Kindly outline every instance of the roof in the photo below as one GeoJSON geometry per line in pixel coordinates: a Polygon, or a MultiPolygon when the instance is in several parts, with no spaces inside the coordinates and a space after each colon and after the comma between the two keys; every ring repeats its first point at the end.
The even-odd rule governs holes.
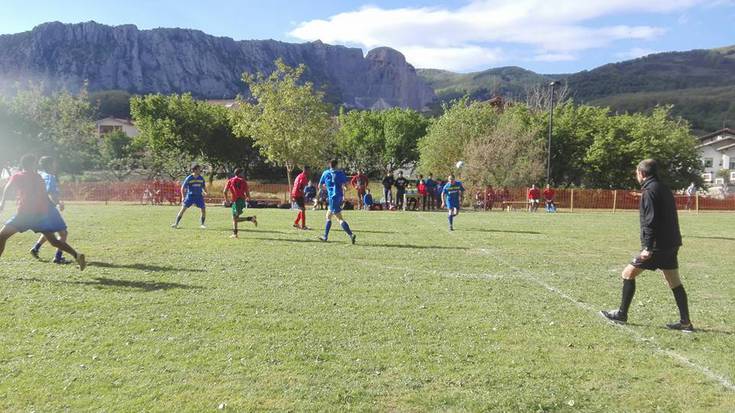
{"type": "Polygon", "coordinates": [[[730,128],[724,128],[719,130],[700,137],[699,138],[700,141],[722,135],[730,135],[735,136],[735,130],[734,130],[730,128]]]}
{"type": "MultiPolygon", "coordinates": [[[[733,136],[728,136],[721,139],[716,139],[697,145],[697,148],[699,148],[712,145],[719,145],[723,144],[727,145],[727,142],[735,141],[735,135],[731,135],[733,136]]],[[[724,146],[726,147],[716,148],[717,151],[729,148],[731,146],[724,146]]]]}
{"type": "Polygon", "coordinates": [[[106,122],[114,122],[129,125],[134,126],[134,123],[129,119],[118,118],[112,117],[107,117],[96,121],[97,125],[98,124],[106,122]]]}

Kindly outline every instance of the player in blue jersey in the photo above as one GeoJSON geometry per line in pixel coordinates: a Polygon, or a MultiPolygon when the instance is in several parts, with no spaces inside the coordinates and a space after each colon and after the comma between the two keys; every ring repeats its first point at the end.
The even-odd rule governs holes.
{"type": "Polygon", "coordinates": [[[328,211],[326,217],[325,234],[318,238],[324,242],[328,241],[328,236],[331,228],[332,220],[332,216],[337,218],[343,230],[347,233],[354,245],[356,241],[356,235],[353,234],[348,224],[342,217],[342,206],[345,187],[349,181],[347,177],[343,171],[337,169],[338,163],[335,159],[329,162],[329,169],[324,171],[319,182],[319,187],[327,189],[328,197],[328,211]]]}
{"type": "Polygon", "coordinates": [[[442,206],[448,208],[448,214],[449,230],[453,232],[454,228],[453,226],[454,218],[458,215],[462,202],[465,189],[462,183],[455,179],[454,175],[449,175],[447,184],[443,187],[442,194],[442,206]]]}
{"type": "MultiPolygon", "coordinates": [[[[60,192],[56,175],[58,170],[58,164],[54,158],[46,156],[39,159],[39,165],[41,170],[40,174],[45,183],[45,187],[51,203],[50,208],[50,215],[52,215],[56,222],[63,222],[59,212],[64,210],[64,205],[60,198],[60,192]]],[[[42,235],[34,246],[30,252],[32,256],[38,259],[40,249],[46,241],[46,237],[42,235]]],[[[63,256],[63,250],[57,249],[53,262],[56,264],[68,264],[69,262],[63,256]]],[[[68,237],[68,231],[65,229],[57,232],[58,236],[61,241],[66,242],[68,237]]]]}
{"type": "Polygon", "coordinates": [[[196,164],[191,167],[192,173],[186,177],[181,186],[182,207],[177,216],[175,223],[170,226],[173,228],[177,228],[182,217],[186,210],[193,205],[199,208],[201,211],[200,228],[205,229],[206,209],[204,198],[206,194],[206,184],[205,179],[201,174],[201,166],[196,164]]]}

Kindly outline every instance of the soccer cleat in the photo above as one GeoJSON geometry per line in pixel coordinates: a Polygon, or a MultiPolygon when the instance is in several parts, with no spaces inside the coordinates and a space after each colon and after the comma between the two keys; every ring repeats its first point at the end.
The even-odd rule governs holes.
{"type": "Polygon", "coordinates": [[[178,224],[174,223],[175,224],[171,224],[171,228],[178,229],[178,224]]]}
{"type": "Polygon", "coordinates": [[[450,226],[449,229],[450,231],[454,231],[454,230],[453,226],[450,226]]]}
{"type": "Polygon", "coordinates": [[[293,227],[297,229],[302,229],[299,225],[295,224],[293,224],[293,227]]]}
{"type": "Polygon", "coordinates": [[[35,250],[36,249],[32,249],[29,251],[32,256],[36,259],[40,259],[39,255],[39,251],[35,250]]]}
{"type": "Polygon", "coordinates": [[[236,239],[240,238],[239,237],[237,234],[233,234],[229,236],[229,238],[236,239]]]}
{"type": "Polygon", "coordinates": [[[59,258],[61,259],[54,259],[53,262],[54,264],[63,265],[70,264],[71,262],[65,259],[67,258],[64,257],[59,258]]]}
{"type": "Polygon", "coordinates": [[[356,244],[356,235],[354,234],[352,234],[350,238],[351,238],[351,241],[353,245],[356,244]]]}
{"type": "Polygon", "coordinates": [[[606,311],[604,310],[599,312],[600,315],[613,322],[620,324],[625,324],[627,321],[627,314],[622,313],[620,310],[614,310],[606,311]]]}
{"type": "Polygon", "coordinates": [[[668,329],[681,331],[687,333],[689,333],[694,332],[694,328],[692,323],[691,322],[687,323],[680,322],[676,322],[676,323],[665,324],[668,329]]]}
{"type": "Polygon", "coordinates": [[[251,221],[254,225],[256,227],[258,226],[257,217],[255,216],[253,216],[251,221]]]}
{"type": "Polygon", "coordinates": [[[76,261],[79,266],[80,270],[80,271],[84,271],[87,265],[86,262],[86,258],[84,254],[78,254],[76,258],[76,261]]]}
{"type": "Polygon", "coordinates": [[[202,229],[206,229],[207,227],[204,225],[200,225],[201,230],[202,229]]]}
{"type": "Polygon", "coordinates": [[[300,228],[303,230],[311,230],[311,228],[307,226],[305,226],[300,228]]]}
{"type": "Polygon", "coordinates": [[[317,238],[323,242],[327,242],[329,240],[324,236],[320,236],[317,238]]]}

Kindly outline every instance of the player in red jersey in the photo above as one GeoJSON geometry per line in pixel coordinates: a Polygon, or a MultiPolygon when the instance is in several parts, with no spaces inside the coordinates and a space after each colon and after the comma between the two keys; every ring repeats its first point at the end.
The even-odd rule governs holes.
{"type": "Polygon", "coordinates": [[[244,172],[241,168],[237,168],[234,172],[235,176],[228,180],[223,192],[225,203],[230,205],[232,209],[233,227],[233,234],[230,238],[238,238],[238,222],[250,221],[257,227],[257,217],[253,216],[241,217],[243,210],[247,208],[247,203],[250,199],[250,193],[248,184],[244,177],[244,172]]]}
{"type": "Polygon", "coordinates": [[[71,255],[77,262],[81,271],[86,268],[85,254],[79,254],[67,243],[56,237],[55,233],[65,231],[67,226],[54,206],[53,214],[51,201],[46,190],[46,186],[42,178],[37,172],[37,158],[33,155],[25,155],[21,160],[22,172],[13,175],[5,186],[0,203],[0,212],[4,209],[6,197],[9,190],[15,189],[18,198],[17,211],[16,215],[6,222],[0,231],[0,257],[3,252],[8,239],[17,233],[29,230],[42,234],[51,245],[71,255]]]}
{"type": "Polygon", "coordinates": [[[556,212],[555,197],[555,189],[551,188],[549,184],[547,184],[543,192],[543,196],[545,201],[545,208],[547,212],[556,212]]]}
{"type": "Polygon", "coordinates": [[[299,212],[293,225],[294,228],[305,230],[309,229],[306,225],[306,217],[305,215],[306,207],[304,190],[309,182],[309,170],[307,166],[304,166],[302,171],[296,178],[293,185],[291,196],[292,201],[297,205],[299,212]]]}
{"type": "Polygon", "coordinates": [[[529,212],[533,212],[537,211],[540,202],[540,198],[541,194],[539,189],[534,183],[528,191],[527,195],[529,207],[529,212]]]}
{"type": "Polygon", "coordinates": [[[357,207],[360,211],[363,207],[363,199],[366,193],[369,183],[368,177],[361,171],[363,170],[358,170],[356,175],[353,176],[350,181],[351,186],[356,190],[357,194],[357,207]]]}

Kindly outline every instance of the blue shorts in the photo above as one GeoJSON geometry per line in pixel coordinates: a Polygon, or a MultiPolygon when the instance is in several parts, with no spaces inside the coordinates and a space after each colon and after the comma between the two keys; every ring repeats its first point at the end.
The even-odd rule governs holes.
{"type": "Polygon", "coordinates": [[[206,207],[203,196],[190,196],[192,197],[187,196],[184,201],[183,207],[188,208],[194,205],[201,209],[205,209],[206,207]]]}
{"type": "Polygon", "coordinates": [[[67,227],[57,208],[50,208],[48,214],[23,214],[15,215],[4,224],[12,227],[22,233],[30,230],[37,233],[50,233],[62,231],[66,231],[67,227]]]}
{"type": "Polygon", "coordinates": [[[342,209],[342,205],[343,199],[342,197],[333,197],[328,199],[328,210],[333,213],[341,213],[342,209]]]}
{"type": "Polygon", "coordinates": [[[457,209],[458,211],[460,210],[460,206],[459,205],[455,205],[450,203],[449,202],[446,206],[448,210],[457,209]]]}

